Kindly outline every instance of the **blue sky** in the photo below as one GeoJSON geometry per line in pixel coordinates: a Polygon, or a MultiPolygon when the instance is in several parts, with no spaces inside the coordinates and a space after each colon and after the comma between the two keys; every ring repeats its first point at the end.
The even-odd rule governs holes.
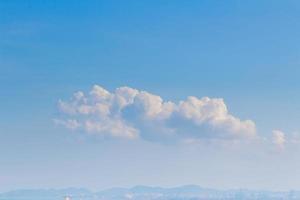
{"type": "MultiPolygon", "coordinates": [[[[299,2],[295,1],[184,1],[56,1],[48,2],[35,0],[27,1],[0,1],[0,110],[0,190],[4,191],[19,188],[58,187],[79,186],[98,189],[114,186],[128,186],[143,184],[169,186],[187,184],[198,184],[202,186],[221,188],[295,189],[300,187],[298,148],[293,135],[300,130],[298,120],[300,116],[299,51],[299,16],[299,2]],[[84,130],[71,131],[52,122],[61,117],[62,113],[57,104],[60,99],[69,103],[73,92],[82,91],[87,94],[96,83],[112,93],[116,88],[125,86],[158,95],[166,101],[177,103],[188,96],[218,98],[223,98],[231,115],[242,120],[250,119],[255,123],[256,133],[264,142],[228,148],[224,145],[203,141],[199,144],[190,144],[155,142],[143,139],[129,140],[111,138],[105,139],[89,134],[84,130]],[[287,145],[279,151],[272,149],[272,130],[279,130],[284,134],[287,145]]],[[[149,130],[140,128],[140,135],[149,130]]]]}

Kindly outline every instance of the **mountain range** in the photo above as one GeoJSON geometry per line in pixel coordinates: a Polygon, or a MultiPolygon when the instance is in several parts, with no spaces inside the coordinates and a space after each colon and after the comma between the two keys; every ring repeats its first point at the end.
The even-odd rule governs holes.
{"type": "Polygon", "coordinates": [[[67,196],[71,197],[72,200],[130,200],[128,199],[137,200],[272,200],[300,200],[300,191],[284,191],[280,192],[257,190],[237,189],[239,190],[222,190],[203,188],[196,185],[186,185],[184,186],[168,188],[144,186],[137,186],[130,188],[113,188],[96,192],[81,188],[51,189],[18,190],[2,193],[0,195],[0,200],[62,200],[67,196]]]}

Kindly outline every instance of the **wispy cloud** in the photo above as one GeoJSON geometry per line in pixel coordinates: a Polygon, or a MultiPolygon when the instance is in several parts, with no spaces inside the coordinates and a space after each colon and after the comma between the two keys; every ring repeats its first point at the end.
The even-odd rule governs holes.
{"type": "Polygon", "coordinates": [[[272,140],[273,144],[274,144],[281,150],[283,150],[285,145],[286,141],[285,133],[279,130],[273,130],[272,133],[272,140]]]}

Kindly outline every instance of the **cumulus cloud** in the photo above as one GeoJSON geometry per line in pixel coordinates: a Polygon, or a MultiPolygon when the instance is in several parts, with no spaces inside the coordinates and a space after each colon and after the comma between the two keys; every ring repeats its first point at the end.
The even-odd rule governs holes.
{"type": "Polygon", "coordinates": [[[169,140],[220,139],[231,139],[252,138],[256,137],[256,130],[255,123],[250,120],[242,120],[237,117],[230,114],[224,100],[220,98],[211,98],[207,97],[199,98],[193,96],[187,97],[187,99],[179,102],[165,101],[160,96],[128,87],[122,87],[118,88],[112,93],[100,86],[96,85],[87,93],[80,91],[75,93],[69,101],[59,100],[58,107],[61,113],[60,118],[56,119],[55,123],[73,130],[80,130],[84,132],[111,137],[126,138],[132,139],[137,138],[160,140],[161,138],[169,140]]]}
{"type": "Polygon", "coordinates": [[[284,144],[285,146],[286,140],[285,133],[279,130],[273,130],[272,133],[272,140],[273,144],[274,144],[280,149],[284,149],[284,144]]]}

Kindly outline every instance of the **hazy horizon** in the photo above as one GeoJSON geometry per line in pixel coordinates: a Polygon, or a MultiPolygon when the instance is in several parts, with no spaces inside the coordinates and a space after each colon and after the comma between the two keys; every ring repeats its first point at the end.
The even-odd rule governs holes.
{"type": "Polygon", "coordinates": [[[21,188],[16,188],[12,190],[2,191],[0,191],[0,194],[22,191],[36,191],[43,190],[48,191],[55,190],[59,191],[68,190],[86,190],[93,193],[101,192],[114,189],[133,189],[141,187],[150,188],[157,189],[155,188],[166,189],[171,189],[189,187],[196,187],[207,190],[226,191],[236,191],[243,190],[255,192],[259,191],[270,192],[289,192],[293,191],[300,192],[300,188],[299,190],[295,189],[281,190],[275,190],[264,188],[241,188],[243,187],[237,188],[225,188],[207,187],[195,184],[172,185],[167,186],[153,185],[148,185],[140,184],[142,185],[124,186],[118,186],[99,188],[78,187],[71,186],[67,187],[47,187],[41,188],[43,187],[29,188],[25,188],[27,187],[21,188]]]}
{"type": "Polygon", "coordinates": [[[0,199],[9,199],[13,200],[26,199],[36,200],[45,199],[62,199],[68,197],[68,199],[80,200],[85,199],[85,200],[96,199],[125,199],[150,199],[154,200],[157,199],[161,200],[174,199],[199,199],[208,200],[227,199],[236,200],[255,199],[260,200],[273,199],[299,199],[300,195],[300,191],[295,190],[291,191],[278,191],[256,190],[241,189],[219,190],[208,188],[204,188],[194,185],[188,185],[184,186],[166,188],[160,187],[138,186],[130,188],[114,188],[98,191],[92,191],[85,189],[72,188],[60,189],[61,190],[53,189],[20,190],[17,190],[5,193],[0,193],[0,199]]]}

